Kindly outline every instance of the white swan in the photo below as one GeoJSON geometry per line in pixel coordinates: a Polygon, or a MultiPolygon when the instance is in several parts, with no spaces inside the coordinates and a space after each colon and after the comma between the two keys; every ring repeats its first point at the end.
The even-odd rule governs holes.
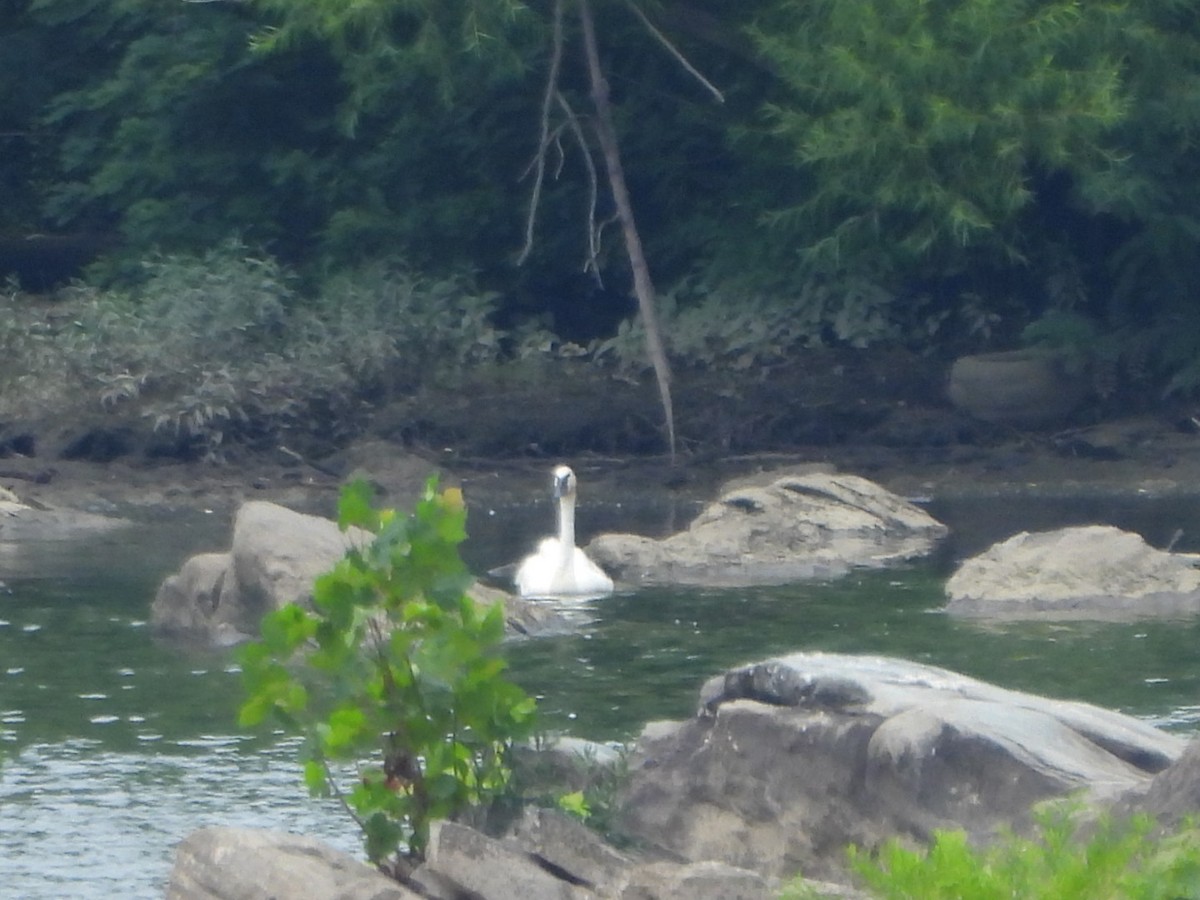
{"type": "Polygon", "coordinates": [[[518,567],[514,581],[520,596],[547,598],[559,597],[600,596],[613,592],[614,584],[610,577],[585,555],[583,550],[575,546],[575,510],[577,481],[574,473],[568,466],[558,466],[553,473],[553,494],[558,503],[558,536],[543,539],[534,553],[524,559],[518,567]]]}

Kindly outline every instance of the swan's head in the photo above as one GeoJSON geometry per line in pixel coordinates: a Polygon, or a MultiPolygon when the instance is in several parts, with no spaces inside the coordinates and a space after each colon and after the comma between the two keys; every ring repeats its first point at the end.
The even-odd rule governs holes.
{"type": "Polygon", "coordinates": [[[553,472],[552,488],[554,499],[573,498],[576,492],[576,477],[572,469],[566,466],[558,466],[553,472]]]}

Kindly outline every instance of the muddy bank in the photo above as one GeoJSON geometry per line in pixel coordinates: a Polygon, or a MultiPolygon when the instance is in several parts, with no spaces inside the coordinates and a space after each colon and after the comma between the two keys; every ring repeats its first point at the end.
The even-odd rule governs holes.
{"type": "Polygon", "coordinates": [[[535,379],[466,373],[457,388],[426,389],[390,402],[367,405],[355,439],[336,439],[329,423],[305,422],[288,434],[262,432],[254,443],[225,446],[221,465],[189,459],[182,448],[170,454],[135,410],[84,418],[44,414],[42,422],[0,422],[0,483],[24,499],[56,507],[147,515],[181,509],[231,510],[247,499],[268,499],[300,510],[330,514],[341,482],[359,473],[378,483],[387,502],[405,505],[434,470],[488,502],[518,501],[544,491],[546,471],[558,461],[571,462],[587,485],[587,496],[614,499],[670,490],[687,499],[707,500],[729,478],[814,462],[868,478],[903,496],[941,498],[1022,493],[1200,494],[1200,423],[1187,409],[1129,396],[1090,401],[1065,420],[1026,430],[980,421],[953,407],[946,396],[947,364],[905,353],[821,351],[760,372],[677,372],[675,391],[679,450],[675,466],[665,456],[660,417],[652,382],[620,378],[591,366],[566,364],[535,379]]]}
{"type": "Polygon", "coordinates": [[[445,483],[462,485],[469,496],[492,502],[515,502],[544,492],[547,469],[561,458],[571,463],[586,481],[588,496],[617,500],[641,496],[648,492],[671,492],[688,499],[707,499],[729,478],[815,463],[867,477],[902,496],[935,499],[1020,495],[1067,496],[1099,495],[1174,496],[1200,493],[1200,439],[1155,416],[1114,420],[1084,429],[1048,434],[1018,434],[986,444],[893,447],[864,442],[793,448],[786,451],[704,456],[682,453],[673,467],[663,456],[620,457],[591,454],[494,459],[468,457],[450,450],[409,449],[372,437],[315,461],[283,451],[244,453],[226,464],[118,459],[106,463],[16,456],[0,459],[0,482],[28,503],[145,518],[181,510],[231,511],[248,499],[267,499],[296,509],[328,515],[334,510],[339,487],[346,479],[362,474],[376,483],[387,503],[408,504],[431,473],[440,472],[445,483]]]}

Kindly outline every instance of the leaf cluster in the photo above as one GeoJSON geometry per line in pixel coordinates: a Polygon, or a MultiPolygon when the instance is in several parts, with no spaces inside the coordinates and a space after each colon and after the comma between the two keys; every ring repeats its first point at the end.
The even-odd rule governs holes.
{"type": "Polygon", "coordinates": [[[460,491],[439,491],[433,478],[409,515],[373,508],[366,484],[353,483],[342,491],[338,522],[355,544],[342,561],[315,582],[312,610],[290,605],[264,617],[261,641],[248,645],[241,656],[247,695],[239,720],[247,727],[272,719],[304,736],[304,778],[312,794],[337,796],[362,828],[368,858],[381,864],[400,852],[420,858],[426,849],[431,823],[503,795],[511,774],[509,754],[512,742],[532,733],[535,702],[504,677],[506,663],[498,650],[505,634],[502,603],[482,608],[465,593],[471,578],[456,549],[465,536],[465,512],[460,491]]]}

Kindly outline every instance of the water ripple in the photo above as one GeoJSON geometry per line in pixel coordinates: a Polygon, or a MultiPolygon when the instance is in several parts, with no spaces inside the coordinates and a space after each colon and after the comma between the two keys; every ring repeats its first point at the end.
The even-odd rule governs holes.
{"type": "Polygon", "coordinates": [[[293,741],[254,751],[241,736],[205,735],[195,740],[175,741],[176,753],[117,753],[98,750],[98,742],[85,740],[30,746],[0,768],[0,847],[19,847],[22,852],[0,856],[0,878],[4,896],[35,900],[59,900],[63,897],[160,900],[164,893],[174,845],[196,828],[212,825],[274,828],[311,834],[357,855],[358,843],[353,824],[330,802],[310,799],[303,790],[293,741]]]}

